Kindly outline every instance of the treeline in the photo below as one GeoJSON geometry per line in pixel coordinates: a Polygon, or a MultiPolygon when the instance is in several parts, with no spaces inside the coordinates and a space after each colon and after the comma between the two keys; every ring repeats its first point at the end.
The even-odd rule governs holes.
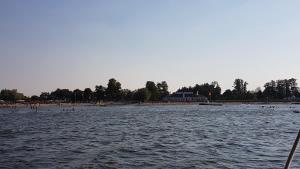
{"type": "MultiPolygon", "coordinates": [[[[112,101],[140,102],[155,101],[161,101],[165,98],[174,96],[168,92],[168,85],[166,81],[156,83],[152,81],[147,81],[144,87],[136,90],[122,89],[122,84],[113,78],[108,81],[107,86],[98,85],[93,89],[87,88],[83,90],[77,89],[72,91],[68,89],[57,89],[51,92],[43,92],[38,96],[26,97],[15,89],[13,90],[9,90],[5,89],[0,91],[0,100],[3,100],[12,102],[18,100],[40,101],[45,102],[51,101],[70,102],[89,102],[112,101]]],[[[264,85],[264,90],[258,88],[253,91],[247,90],[248,83],[242,79],[239,78],[234,80],[232,90],[228,89],[223,92],[219,84],[215,81],[211,83],[196,84],[192,87],[184,87],[180,88],[175,92],[192,92],[196,95],[202,95],[213,101],[219,100],[254,101],[268,101],[293,100],[300,99],[300,91],[297,85],[296,79],[292,78],[291,79],[275,80],[268,82],[264,85]]]]}
{"type": "Polygon", "coordinates": [[[295,77],[290,79],[286,79],[267,82],[264,86],[264,90],[261,90],[261,88],[257,88],[256,90],[252,91],[248,91],[247,88],[248,83],[243,81],[242,79],[236,79],[234,83],[234,88],[231,92],[231,90],[226,90],[223,94],[222,98],[225,99],[247,100],[268,101],[274,101],[279,100],[277,101],[299,100],[300,96],[299,87],[298,89],[295,77]]]}
{"type": "Polygon", "coordinates": [[[68,89],[58,89],[52,92],[44,92],[39,96],[32,96],[31,99],[34,100],[46,101],[53,100],[58,100],[66,102],[90,102],[111,101],[136,101],[140,102],[151,101],[159,101],[163,98],[169,95],[167,82],[163,81],[158,83],[155,83],[151,81],[146,82],[146,84],[144,88],[137,89],[132,91],[128,89],[122,89],[121,85],[122,84],[113,78],[108,81],[107,86],[97,85],[94,90],[87,88],[83,90],[78,89],[71,91],[68,89]]]}
{"type": "Polygon", "coordinates": [[[194,87],[183,87],[177,90],[176,92],[193,92],[195,94],[201,95],[206,97],[210,99],[211,100],[217,100],[221,98],[221,88],[218,83],[219,82],[214,81],[211,83],[197,84],[196,83],[194,87]]]}
{"type": "Polygon", "coordinates": [[[4,100],[8,102],[15,102],[17,100],[23,100],[27,98],[24,95],[24,94],[18,92],[17,89],[7,90],[9,89],[3,89],[2,91],[1,89],[0,96],[0,100],[4,100]]]}
{"type": "Polygon", "coordinates": [[[221,88],[216,80],[210,84],[208,83],[201,84],[197,84],[193,87],[183,87],[177,90],[177,92],[190,92],[197,93],[206,97],[211,100],[221,100],[252,101],[276,101],[293,100],[300,99],[300,91],[297,85],[296,79],[295,78],[279,80],[267,82],[264,86],[264,91],[259,87],[253,91],[247,89],[248,83],[242,79],[239,78],[234,80],[233,85],[233,90],[227,89],[221,95],[221,88]]]}

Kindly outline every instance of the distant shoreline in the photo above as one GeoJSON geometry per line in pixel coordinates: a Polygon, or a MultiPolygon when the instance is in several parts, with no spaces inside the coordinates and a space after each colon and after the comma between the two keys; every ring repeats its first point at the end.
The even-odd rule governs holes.
{"type": "MultiPolygon", "coordinates": [[[[199,105],[199,102],[147,102],[137,103],[117,102],[103,102],[102,104],[90,103],[62,103],[58,104],[54,103],[40,103],[36,105],[39,107],[69,107],[88,106],[102,107],[123,106],[157,106],[178,105],[199,105]]],[[[252,102],[232,101],[226,101],[224,102],[219,101],[215,102],[211,102],[213,106],[214,103],[225,105],[239,105],[243,104],[254,105],[271,105],[269,104],[278,105],[300,105],[300,102],[272,102],[252,102]]],[[[0,104],[0,108],[2,109],[9,108],[7,109],[22,108],[26,108],[26,107],[30,108],[30,104],[27,104],[18,103],[14,104],[0,104]]],[[[207,104],[208,107],[210,105],[208,104],[207,104]]],[[[204,106],[206,106],[205,105],[201,105],[204,106]]]]}

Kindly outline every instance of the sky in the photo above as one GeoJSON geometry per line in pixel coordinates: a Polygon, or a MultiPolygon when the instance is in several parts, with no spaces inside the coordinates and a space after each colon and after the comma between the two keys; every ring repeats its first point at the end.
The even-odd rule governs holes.
{"type": "Polygon", "coordinates": [[[207,82],[218,81],[223,90],[232,88],[234,78],[241,78],[248,82],[250,91],[263,86],[267,81],[294,77],[300,80],[300,1],[295,0],[152,0],[27,0],[0,0],[0,89],[17,89],[27,95],[38,95],[44,91],[52,91],[57,88],[82,89],[88,87],[94,89],[95,85],[106,85],[109,78],[114,78],[121,82],[123,88],[133,89],[142,88],[148,80],[156,82],[167,81],[171,92],[183,86],[191,86],[207,82]]]}

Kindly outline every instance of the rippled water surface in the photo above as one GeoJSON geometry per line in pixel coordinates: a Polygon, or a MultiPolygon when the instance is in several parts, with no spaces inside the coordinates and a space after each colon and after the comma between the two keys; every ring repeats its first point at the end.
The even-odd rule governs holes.
{"type": "MultiPolygon", "coordinates": [[[[217,107],[190,105],[182,105],[178,106],[131,106],[109,107],[76,107],[74,111],[56,107],[43,107],[37,113],[27,108],[12,110],[0,109],[0,168],[7,168],[11,169],[20,168],[24,169],[29,168],[126,168],[130,169],[139,168],[198,168],[209,169],[218,168],[222,169],[231,168],[245,168],[270,169],[283,168],[289,152],[300,127],[300,114],[293,113],[293,110],[300,110],[300,106],[292,105],[277,105],[273,107],[258,105],[228,105],[217,107]]],[[[292,168],[300,168],[300,153],[297,153],[292,164],[292,168]]]]}

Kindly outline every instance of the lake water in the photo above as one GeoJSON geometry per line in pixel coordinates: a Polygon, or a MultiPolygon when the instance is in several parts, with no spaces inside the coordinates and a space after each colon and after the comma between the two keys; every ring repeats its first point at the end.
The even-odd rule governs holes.
{"type": "MultiPolygon", "coordinates": [[[[105,107],[76,107],[74,112],[70,108],[44,107],[35,112],[27,108],[12,110],[0,109],[0,168],[16,169],[37,168],[125,168],[129,169],[150,168],[189,168],[212,169],[217,168],[224,169],[228,168],[247,169],[253,168],[258,169],[281,169],[284,165],[300,126],[300,114],[293,113],[293,110],[300,110],[300,105],[274,105],[274,107],[258,105],[228,105],[216,107],[193,105],[174,105],[172,106],[127,106],[105,107]]],[[[291,168],[300,168],[300,153],[297,152],[291,168]]]]}

